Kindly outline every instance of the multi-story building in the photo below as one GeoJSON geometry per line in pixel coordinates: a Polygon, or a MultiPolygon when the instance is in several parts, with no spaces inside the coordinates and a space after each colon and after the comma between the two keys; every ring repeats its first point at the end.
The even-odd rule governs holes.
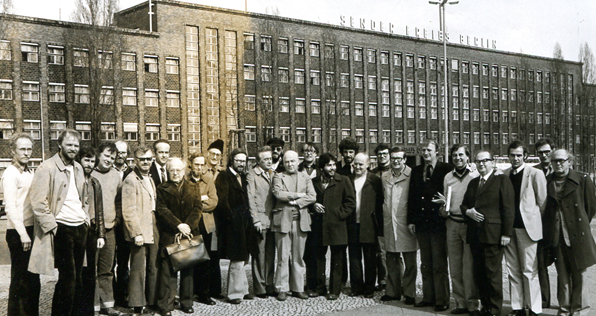
{"type": "MultiPolygon", "coordinates": [[[[102,86],[101,129],[103,139],[123,138],[134,143],[150,143],[159,138],[170,138],[173,154],[186,155],[191,150],[203,150],[216,138],[228,139],[231,130],[243,129],[250,155],[272,135],[283,138],[291,149],[306,141],[318,142],[323,151],[337,151],[337,145],[343,137],[352,136],[370,153],[379,142],[402,146],[414,157],[420,142],[426,138],[442,139],[444,145],[444,114],[450,122],[448,144],[465,143],[472,151],[487,147],[497,155],[505,155],[509,141],[520,139],[531,145],[539,138],[548,137],[576,154],[578,167],[585,170],[594,153],[594,99],[585,97],[580,63],[457,44],[448,44],[448,90],[443,89],[443,50],[440,42],[412,37],[166,0],[155,0],[151,24],[148,2],[118,12],[116,18],[121,44],[114,51],[93,53],[76,40],[81,37],[72,35],[87,27],[80,24],[14,16],[7,18],[8,30],[0,43],[0,129],[4,138],[14,131],[28,131],[44,145],[35,151],[35,157],[47,156],[56,150],[55,138],[60,129],[71,126],[90,136],[90,79],[85,70],[92,58],[109,59],[110,79],[102,86]]],[[[3,156],[8,159],[7,142],[0,140],[3,156]]]]}

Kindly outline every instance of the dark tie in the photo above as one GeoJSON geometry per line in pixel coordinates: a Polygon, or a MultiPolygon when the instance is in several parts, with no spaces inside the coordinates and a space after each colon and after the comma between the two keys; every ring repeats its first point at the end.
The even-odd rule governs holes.
{"type": "Polygon", "coordinates": [[[479,191],[483,186],[485,184],[485,180],[482,176],[480,179],[480,182],[478,187],[479,191]]]}
{"type": "Polygon", "coordinates": [[[432,172],[432,165],[428,165],[426,169],[425,182],[426,182],[431,180],[432,172]]]}
{"type": "Polygon", "coordinates": [[[160,168],[161,172],[161,179],[162,183],[167,181],[166,180],[165,168],[163,167],[160,168]]]}

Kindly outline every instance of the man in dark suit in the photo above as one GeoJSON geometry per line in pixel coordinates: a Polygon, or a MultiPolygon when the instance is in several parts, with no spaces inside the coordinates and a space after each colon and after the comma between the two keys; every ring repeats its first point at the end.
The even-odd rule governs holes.
{"type": "Polygon", "coordinates": [[[417,166],[412,170],[409,190],[408,205],[408,227],[417,237],[420,248],[422,281],[423,281],[423,300],[415,304],[416,307],[435,306],[435,311],[443,311],[449,308],[449,288],[445,218],[441,217],[439,213],[440,205],[432,202],[439,192],[443,195],[443,187],[444,177],[454,168],[450,164],[437,161],[437,155],[439,148],[437,141],[429,138],[423,144],[422,151],[423,164],[417,166]]]}
{"type": "Polygon", "coordinates": [[[166,171],[166,163],[168,162],[170,154],[170,145],[168,141],[164,139],[160,139],[153,144],[153,150],[155,153],[155,158],[154,162],[151,166],[150,171],[151,178],[152,178],[156,187],[163,183],[167,182],[168,178],[168,174],[166,171]]]}
{"type": "Polygon", "coordinates": [[[515,213],[515,197],[514,190],[509,177],[503,174],[495,174],[493,161],[491,153],[487,151],[480,151],[476,156],[475,160],[480,177],[473,179],[469,183],[460,208],[468,225],[467,230],[467,241],[470,245],[473,259],[473,271],[475,283],[482,303],[482,315],[501,315],[503,297],[502,280],[502,268],[503,250],[510,242],[513,231],[513,225],[515,213]]]}

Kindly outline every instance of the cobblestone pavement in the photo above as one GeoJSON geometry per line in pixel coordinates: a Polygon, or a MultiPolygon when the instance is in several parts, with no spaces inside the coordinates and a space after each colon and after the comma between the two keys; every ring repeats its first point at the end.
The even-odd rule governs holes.
{"type": "MultiPolygon", "coordinates": [[[[341,295],[339,300],[331,302],[322,297],[306,300],[290,297],[286,302],[279,302],[275,298],[247,300],[238,305],[234,305],[219,301],[212,307],[195,302],[193,307],[195,311],[194,315],[227,315],[242,316],[247,315],[270,316],[299,316],[322,315],[336,316],[361,315],[371,316],[392,315],[408,316],[413,315],[450,315],[449,310],[441,313],[434,312],[433,308],[416,308],[406,305],[402,302],[383,303],[379,300],[383,292],[375,292],[374,298],[368,299],[361,297],[350,297],[346,295],[341,295]]],[[[40,316],[50,316],[53,290],[56,282],[56,277],[41,276],[42,290],[40,301],[40,316]]],[[[10,265],[0,265],[0,315],[6,315],[7,298],[10,281],[10,265]]],[[[588,271],[588,280],[587,284],[590,288],[590,301],[593,305],[592,314],[596,316],[596,267],[591,267],[588,271]]],[[[552,303],[556,308],[557,304],[556,295],[556,271],[554,265],[548,268],[551,281],[551,289],[552,303]]],[[[505,301],[504,312],[510,312],[509,299],[509,287],[506,274],[506,269],[504,265],[504,297],[505,301]]],[[[227,260],[222,260],[222,274],[224,287],[223,291],[226,292],[225,283],[227,276],[228,264],[227,260]]],[[[419,300],[421,296],[421,277],[418,273],[417,286],[417,294],[419,300]]],[[[249,281],[249,285],[252,292],[252,282],[250,265],[246,265],[246,270],[249,281]]],[[[556,315],[557,309],[544,309],[543,315],[556,315]]],[[[596,220],[592,225],[592,232],[596,237],[596,220]]],[[[179,311],[175,311],[172,315],[188,315],[179,311]]],[[[452,299],[451,308],[455,305],[452,299]]],[[[343,293],[347,293],[349,289],[345,289],[343,293]]]]}

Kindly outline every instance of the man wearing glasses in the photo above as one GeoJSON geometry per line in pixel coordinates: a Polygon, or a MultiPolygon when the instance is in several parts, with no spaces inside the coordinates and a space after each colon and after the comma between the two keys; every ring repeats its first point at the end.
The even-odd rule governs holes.
{"type": "Polygon", "coordinates": [[[491,153],[487,151],[481,151],[477,153],[475,162],[480,176],[470,181],[460,208],[467,222],[467,241],[470,245],[473,259],[473,271],[474,279],[482,304],[482,315],[501,315],[503,297],[502,280],[502,268],[503,250],[510,242],[513,231],[513,224],[515,213],[513,185],[505,174],[495,174],[493,161],[491,153]]]}
{"type": "MultiPolygon", "coordinates": [[[[391,169],[392,165],[390,158],[390,149],[387,144],[381,143],[375,149],[375,154],[377,158],[377,167],[371,170],[371,173],[375,174],[380,177],[382,177],[382,174],[391,169]]],[[[387,273],[386,262],[386,254],[384,242],[384,238],[382,235],[378,237],[377,268],[378,290],[384,289],[386,285],[386,277],[387,273]]]]}
{"type": "Polygon", "coordinates": [[[591,233],[590,222],[596,213],[596,199],[594,185],[587,174],[580,173],[572,169],[573,157],[570,153],[563,149],[558,149],[553,152],[550,159],[553,167],[553,173],[547,177],[547,204],[543,219],[545,244],[556,258],[555,262],[558,285],[557,297],[560,306],[557,315],[568,315],[581,316],[590,314],[589,298],[586,269],[596,263],[596,244],[591,233]]]}

